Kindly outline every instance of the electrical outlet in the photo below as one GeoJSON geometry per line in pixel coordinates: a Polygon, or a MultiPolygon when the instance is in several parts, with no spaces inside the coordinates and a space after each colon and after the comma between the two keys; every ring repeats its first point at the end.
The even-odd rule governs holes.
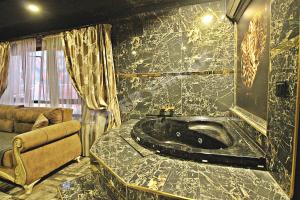
{"type": "Polygon", "coordinates": [[[280,82],[276,82],[276,96],[279,97],[285,98],[289,96],[289,86],[287,81],[278,81],[280,82]]]}

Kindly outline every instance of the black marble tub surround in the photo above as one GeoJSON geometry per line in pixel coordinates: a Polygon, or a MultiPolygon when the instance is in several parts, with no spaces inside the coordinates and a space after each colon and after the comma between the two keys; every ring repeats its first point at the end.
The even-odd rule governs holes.
{"type": "Polygon", "coordinates": [[[236,125],[238,128],[240,133],[242,133],[252,141],[254,141],[256,145],[258,145],[261,150],[266,154],[268,150],[268,137],[255,129],[255,128],[248,124],[249,123],[245,121],[235,114],[233,113],[234,118],[237,118],[241,120],[235,120],[231,122],[236,125]]]}
{"type": "Polygon", "coordinates": [[[264,169],[266,164],[265,157],[265,153],[254,144],[243,137],[246,134],[239,134],[243,130],[238,129],[231,122],[236,120],[234,118],[222,117],[148,117],[141,120],[133,127],[131,134],[135,141],[145,147],[156,151],[162,154],[174,156],[174,157],[202,162],[223,164],[233,166],[235,165],[260,169],[264,169]]]}
{"type": "Polygon", "coordinates": [[[144,13],[112,22],[113,30],[114,59],[117,73],[121,74],[117,79],[117,83],[122,120],[126,121],[130,119],[143,117],[148,113],[158,113],[162,105],[170,104],[175,105],[175,113],[190,115],[222,116],[228,112],[228,107],[232,106],[233,96],[233,74],[234,48],[233,25],[225,17],[226,4],[225,0],[209,1],[195,1],[195,5],[181,6],[170,7],[152,12],[144,13]],[[210,25],[202,22],[202,15],[213,15],[213,21],[210,25]],[[160,76],[138,76],[144,73],[158,73],[160,76]]]}
{"type": "Polygon", "coordinates": [[[204,200],[217,199],[227,200],[236,199],[275,199],[288,199],[284,192],[274,180],[268,172],[264,171],[230,167],[220,166],[176,159],[158,155],[154,151],[150,151],[141,146],[133,148],[127,141],[134,141],[131,137],[130,133],[137,120],[132,120],[123,124],[120,128],[112,130],[95,142],[91,149],[92,155],[96,158],[99,178],[105,188],[113,193],[116,199],[140,200],[149,199],[200,199],[204,200]],[[143,149],[150,152],[147,156],[143,156],[139,151],[143,149]]]}

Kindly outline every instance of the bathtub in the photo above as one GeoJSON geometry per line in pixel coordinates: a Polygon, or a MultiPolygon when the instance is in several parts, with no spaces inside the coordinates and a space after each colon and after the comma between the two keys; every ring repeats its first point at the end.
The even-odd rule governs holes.
{"type": "Polygon", "coordinates": [[[148,117],[139,121],[132,129],[131,135],[134,140],[141,145],[154,151],[159,154],[170,156],[182,159],[191,160],[200,162],[221,164],[234,166],[238,166],[259,169],[265,169],[265,154],[255,143],[251,141],[237,125],[234,118],[220,117],[221,118],[199,117],[148,117]]]}

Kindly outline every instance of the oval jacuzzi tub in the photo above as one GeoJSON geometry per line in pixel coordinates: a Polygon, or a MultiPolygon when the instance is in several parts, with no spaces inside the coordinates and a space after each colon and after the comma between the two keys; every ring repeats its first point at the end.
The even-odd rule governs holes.
{"type": "Polygon", "coordinates": [[[262,151],[253,143],[242,136],[241,131],[231,123],[232,119],[228,118],[189,117],[153,117],[140,120],[134,127],[131,134],[135,141],[147,148],[154,150],[158,153],[177,157],[182,159],[193,160],[203,162],[223,164],[255,168],[264,168],[265,164],[265,157],[262,151]]]}

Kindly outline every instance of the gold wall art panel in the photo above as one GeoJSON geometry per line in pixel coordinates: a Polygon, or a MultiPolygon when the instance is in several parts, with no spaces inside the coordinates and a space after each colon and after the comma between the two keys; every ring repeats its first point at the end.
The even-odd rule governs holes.
{"type": "Polygon", "coordinates": [[[264,24],[263,13],[261,12],[255,15],[251,21],[250,21],[248,30],[244,35],[241,46],[242,57],[241,61],[243,62],[241,63],[242,71],[241,76],[243,84],[247,87],[251,88],[252,87],[255,80],[258,68],[259,67],[261,58],[266,47],[266,40],[267,36],[265,30],[264,24]]]}
{"type": "MultiPolygon", "coordinates": [[[[270,2],[268,1],[253,0],[250,4],[237,24],[237,45],[236,47],[237,53],[235,87],[236,94],[235,95],[235,106],[250,113],[260,121],[264,120],[264,124],[266,124],[267,116],[268,81],[270,61],[270,47],[269,49],[270,41],[270,2]]],[[[266,130],[262,131],[266,133],[266,130]]]]}

